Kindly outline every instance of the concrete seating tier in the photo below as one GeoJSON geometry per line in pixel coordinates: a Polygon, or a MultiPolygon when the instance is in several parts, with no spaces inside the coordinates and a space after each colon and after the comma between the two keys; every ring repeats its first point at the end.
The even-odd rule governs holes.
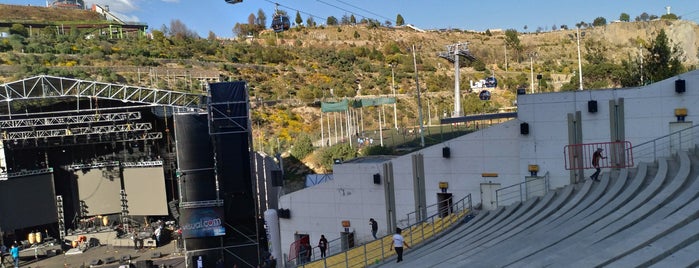
{"type": "Polygon", "coordinates": [[[699,159],[695,149],[652,163],[642,163],[632,169],[613,170],[602,174],[600,182],[586,181],[549,192],[547,195],[493,210],[482,212],[470,221],[455,228],[437,238],[414,249],[406,250],[403,263],[386,262],[378,265],[382,267],[623,267],[686,267],[699,265],[699,159]]]}

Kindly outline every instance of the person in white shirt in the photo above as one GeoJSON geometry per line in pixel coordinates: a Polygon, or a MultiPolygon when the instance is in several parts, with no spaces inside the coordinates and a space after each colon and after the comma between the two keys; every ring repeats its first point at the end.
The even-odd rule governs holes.
{"type": "Polygon", "coordinates": [[[393,236],[393,238],[394,248],[397,254],[397,262],[401,262],[403,259],[403,246],[410,248],[410,247],[406,241],[405,243],[403,236],[401,235],[401,231],[403,231],[399,228],[396,228],[396,232],[393,236]]]}

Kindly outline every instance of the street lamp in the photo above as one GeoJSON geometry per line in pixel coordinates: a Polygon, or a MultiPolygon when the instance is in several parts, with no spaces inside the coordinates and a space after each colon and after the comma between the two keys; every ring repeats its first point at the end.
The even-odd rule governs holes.
{"type": "MultiPolygon", "coordinates": [[[[580,27],[577,27],[576,29],[577,49],[578,58],[579,76],[579,90],[583,90],[582,70],[581,61],[580,39],[581,38],[580,27]]],[[[582,32],[582,36],[584,36],[586,32],[582,32]]]]}
{"type": "Polygon", "coordinates": [[[534,84],[533,65],[533,58],[537,57],[538,53],[536,52],[531,52],[529,53],[530,61],[530,74],[531,80],[530,78],[531,88],[531,92],[533,95],[534,91],[534,84]]]}
{"type": "Polygon", "coordinates": [[[392,92],[394,99],[394,103],[393,107],[394,113],[394,127],[397,131],[398,130],[397,121],[397,99],[395,89],[396,89],[395,84],[395,80],[394,69],[396,65],[396,63],[391,63],[390,66],[391,66],[392,78],[392,92]]]}

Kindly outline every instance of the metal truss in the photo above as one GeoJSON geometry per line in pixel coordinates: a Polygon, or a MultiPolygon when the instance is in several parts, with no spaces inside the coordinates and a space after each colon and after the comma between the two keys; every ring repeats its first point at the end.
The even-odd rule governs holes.
{"type": "Polygon", "coordinates": [[[0,175],[0,181],[5,180],[9,178],[13,178],[26,176],[44,174],[53,172],[53,168],[46,168],[44,169],[28,170],[24,170],[17,172],[11,172],[9,173],[5,172],[1,172],[0,175]]]}
{"type": "Polygon", "coordinates": [[[448,45],[447,46],[447,51],[445,52],[440,52],[437,56],[444,58],[453,63],[456,61],[456,55],[462,56],[465,57],[470,60],[476,60],[475,56],[471,53],[467,46],[468,46],[468,42],[461,42],[463,43],[459,43],[448,45]]]}
{"type": "Polygon", "coordinates": [[[1,140],[14,140],[31,139],[55,137],[65,137],[78,135],[101,134],[117,133],[122,132],[145,131],[153,129],[150,123],[128,123],[128,124],[85,127],[75,127],[60,129],[34,130],[30,131],[3,132],[1,136],[1,140]]]}
{"type": "Polygon", "coordinates": [[[0,84],[0,99],[9,103],[14,100],[26,100],[65,97],[72,97],[78,100],[80,97],[105,99],[121,101],[125,103],[140,103],[144,104],[191,108],[200,108],[206,95],[157,89],[99,82],[45,75],[41,75],[4,84],[0,84]]]}
{"type": "Polygon", "coordinates": [[[125,162],[121,163],[121,166],[125,168],[128,167],[150,167],[161,166],[163,165],[163,161],[142,161],[138,162],[125,162]]]}
{"type": "Polygon", "coordinates": [[[104,162],[96,162],[86,163],[72,164],[66,167],[70,170],[75,170],[88,169],[97,168],[112,167],[119,166],[119,161],[108,161],[104,162]]]}
{"type": "Polygon", "coordinates": [[[220,199],[218,200],[212,200],[198,201],[180,202],[179,208],[191,208],[212,207],[219,207],[224,205],[224,201],[220,199]]]}
{"type": "Polygon", "coordinates": [[[13,128],[33,127],[42,126],[51,126],[90,123],[105,122],[133,121],[141,119],[141,112],[120,112],[118,113],[101,113],[81,115],[32,118],[18,119],[4,120],[0,120],[0,128],[4,129],[13,128]]]}
{"type": "Polygon", "coordinates": [[[207,106],[209,113],[209,134],[212,135],[227,134],[242,133],[246,133],[250,132],[249,108],[249,103],[246,101],[229,101],[231,102],[208,103],[207,106]],[[236,115],[235,113],[243,111],[243,114],[236,115]]]}
{"type": "Polygon", "coordinates": [[[57,146],[76,146],[88,144],[96,144],[118,142],[124,142],[148,140],[158,140],[163,138],[163,134],[160,132],[146,132],[142,133],[124,132],[125,133],[99,134],[75,135],[71,137],[52,138],[48,138],[29,140],[26,139],[21,141],[16,140],[12,141],[5,141],[5,148],[53,148],[57,146]]]}

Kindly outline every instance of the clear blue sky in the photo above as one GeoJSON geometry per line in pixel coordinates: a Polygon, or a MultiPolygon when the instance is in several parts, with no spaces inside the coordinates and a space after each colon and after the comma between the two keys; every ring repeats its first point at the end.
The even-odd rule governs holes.
{"type": "MultiPolygon", "coordinates": [[[[233,37],[232,29],[235,23],[246,23],[249,15],[261,9],[265,12],[269,25],[276,3],[294,19],[297,11],[301,12],[304,23],[309,15],[314,15],[316,23],[323,24],[328,16],[335,16],[338,20],[345,14],[354,14],[358,20],[365,17],[378,19],[382,23],[387,20],[395,22],[396,14],[401,14],[407,23],[426,29],[454,28],[470,30],[503,29],[514,29],[524,32],[524,25],[528,26],[528,31],[533,31],[540,27],[545,30],[554,26],[567,25],[572,28],[579,21],[591,22],[597,17],[604,17],[609,22],[617,20],[622,12],[629,14],[632,20],[643,12],[659,16],[665,13],[665,6],[671,6],[671,12],[687,20],[699,21],[699,0],[635,0],[631,1],[611,0],[501,0],[479,1],[457,0],[303,0],[245,0],[241,3],[231,5],[222,0],[85,0],[86,4],[109,5],[111,10],[128,21],[137,21],[148,24],[151,29],[160,29],[162,25],[169,25],[172,20],[179,19],[190,29],[195,31],[202,37],[207,37],[209,30],[222,37],[233,37]]],[[[47,0],[0,0],[4,4],[36,5],[45,6],[47,0]]]]}

